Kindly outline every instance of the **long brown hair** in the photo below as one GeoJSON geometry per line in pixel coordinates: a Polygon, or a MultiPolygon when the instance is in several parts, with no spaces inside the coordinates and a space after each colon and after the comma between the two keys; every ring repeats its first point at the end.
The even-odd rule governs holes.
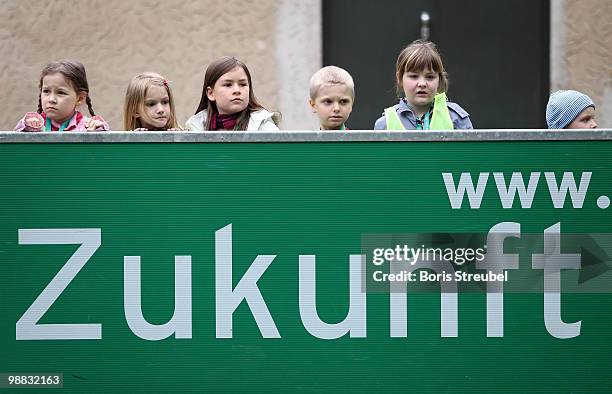
{"type": "Polygon", "coordinates": [[[173,128],[177,129],[180,128],[176,119],[173,96],[167,80],[162,76],[156,73],[150,72],[145,72],[135,76],[130,83],[126,91],[123,114],[124,120],[124,130],[132,130],[143,127],[139,117],[136,116],[137,113],[144,113],[144,105],[147,92],[150,86],[156,85],[165,88],[169,98],[170,115],[167,123],[164,129],[173,128]]]}
{"type": "Polygon", "coordinates": [[[247,106],[242,112],[238,118],[234,130],[246,130],[249,122],[250,114],[254,111],[265,109],[259,102],[254,94],[251,75],[246,65],[242,62],[234,57],[225,56],[215,60],[209,64],[206,70],[203,85],[201,100],[195,113],[199,113],[200,111],[207,110],[207,118],[205,126],[205,130],[211,130],[213,114],[218,114],[218,110],[215,102],[208,99],[207,92],[207,88],[214,88],[215,83],[225,74],[237,67],[241,67],[247,76],[249,88],[249,101],[247,106]]]}
{"type": "Polygon", "coordinates": [[[77,93],[77,95],[82,92],[86,93],[86,102],[89,112],[93,116],[95,115],[89,95],[89,89],[85,69],[81,62],[74,60],[59,60],[61,61],[52,62],[46,65],[43,69],[41,73],[39,84],[38,113],[42,113],[41,91],[44,77],[50,74],[59,73],[63,75],[69,82],[77,93]]]}

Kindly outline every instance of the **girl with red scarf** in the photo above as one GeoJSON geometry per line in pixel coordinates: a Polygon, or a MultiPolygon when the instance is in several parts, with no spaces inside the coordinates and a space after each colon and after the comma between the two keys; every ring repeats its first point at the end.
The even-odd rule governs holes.
{"type": "Polygon", "coordinates": [[[185,125],[188,130],[197,131],[223,131],[227,130],[248,131],[275,131],[279,130],[277,126],[279,114],[266,110],[258,101],[253,91],[251,76],[249,71],[245,64],[233,57],[223,57],[214,61],[208,66],[205,75],[201,100],[195,115],[188,120],[185,125]]]}

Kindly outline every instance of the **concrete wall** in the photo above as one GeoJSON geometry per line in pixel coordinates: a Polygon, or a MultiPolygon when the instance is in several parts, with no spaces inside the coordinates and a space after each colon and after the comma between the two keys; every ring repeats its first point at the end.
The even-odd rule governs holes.
{"type": "Polygon", "coordinates": [[[60,0],[47,1],[23,0],[1,0],[0,10],[0,96],[3,106],[0,116],[0,130],[11,130],[25,111],[36,111],[40,70],[50,61],[66,58],[78,59],[86,66],[94,110],[108,120],[114,130],[122,129],[122,112],[125,90],[131,78],[142,71],[155,71],[164,75],[171,82],[178,116],[181,123],[194,113],[201,96],[204,71],[209,61],[223,55],[233,55],[244,61],[251,71],[255,93],[265,107],[283,112],[283,129],[303,129],[315,127],[316,123],[307,106],[309,77],[321,66],[321,0],[163,0],[90,0],[82,1],[60,0]]]}
{"type": "MultiPolygon", "coordinates": [[[[129,80],[139,72],[150,70],[164,74],[170,81],[175,95],[178,119],[183,122],[194,112],[200,99],[204,69],[209,61],[221,55],[234,55],[247,63],[253,76],[255,91],[264,105],[283,112],[282,129],[307,129],[316,127],[317,123],[306,104],[309,77],[322,65],[321,25],[321,0],[260,0],[256,2],[245,0],[90,0],[84,1],[56,0],[45,2],[30,0],[1,0],[0,6],[0,95],[3,105],[0,115],[0,129],[11,130],[20,116],[37,108],[37,88],[40,71],[47,62],[63,58],[77,58],[86,65],[94,109],[108,120],[114,129],[121,129],[124,93],[129,80]]],[[[608,0],[551,0],[551,89],[577,89],[589,94],[597,104],[598,121],[601,127],[612,127],[612,2],[608,0]]]]}
{"type": "Polygon", "coordinates": [[[551,0],[551,92],[560,89],[573,89],[581,91],[589,95],[594,101],[597,107],[596,114],[599,127],[612,128],[612,2],[608,0],[551,0]]]}

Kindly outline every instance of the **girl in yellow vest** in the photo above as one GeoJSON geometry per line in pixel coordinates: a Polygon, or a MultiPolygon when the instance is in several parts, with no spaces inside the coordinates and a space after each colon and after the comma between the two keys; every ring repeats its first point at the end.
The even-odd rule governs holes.
{"type": "Polygon", "coordinates": [[[398,96],[403,92],[405,96],[400,99],[398,104],[385,109],[383,116],[375,121],[374,130],[438,130],[473,129],[469,114],[458,104],[447,101],[446,94],[448,86],[448,79],[440,55],[432,42],[417,39],[401,51],[396,62],[396,81],[398,96]]]}

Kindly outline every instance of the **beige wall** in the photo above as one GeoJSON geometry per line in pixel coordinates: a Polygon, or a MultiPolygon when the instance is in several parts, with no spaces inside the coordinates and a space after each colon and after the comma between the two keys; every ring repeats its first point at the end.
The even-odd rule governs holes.
{"type": "MultiPolygon", "coordinates": [[[[283,112],[283,129],[306,129],[316,127],[317,123],[306,104],[309,77],[322,65],[321,23],[321,0],[157,0],[92,0],[82,1],[56,0],[45,2],[30,0],[1,0],[0,5],[0,94],[3,106],[0,116],[0,129],[10,130],[26,111],[36,110],[40,69],[49,61],[64,58],[77,58],[86,65],[94,109],[108,120],[114,129],[121,129],[123,99],[126,86],[135,73],[150,70],[164,74],[170,80],[176,99],[177,114],[182,123],[194,112],[200,99],[204,69],[209,61],[221,55],[234,55],[247,63],[254,78],[254,89],[264,105],[283,112]]],[[[551,89],[577,89],[589,94],[597,104],[598,121],[601,127],[612,127],[612,0],[551,0],[551,89]]]]}
{"type": "Polygon", "coordinates": [[[93,0],[81,1],[61,0],[45,1],[23,0],[1,0],[0,5],[0,96],[4,104],[0,116],[0,130],[11,130],[24,112],[36,110],[40,71],[45,64],[53,60],[71,58],[81,60],[86,67],[94,110],[105,117],[115,130],[122,129],[122,108],[126,86],[133,76],[143,71],[156,71],[168,77],[175,96],[177,116],[182,123],[194,112],[200,100],[204,70],[210,60],[223,55],[234,55],[247,64],[252,74],[254,91],[265,106],[283,112],[283,129],[312,128],[316,123],[306,105],[309,78],[321,65],[321,0],[159,0],[93,0]]]}
{"type": "Polygon", "coordinates": [[[574,89],[584,92],[593,99],[597,107],[596,116],[600,127],[612,128],[612,2],[608,0],[551,0],[551,92],[560,89],[574,89]]]}

